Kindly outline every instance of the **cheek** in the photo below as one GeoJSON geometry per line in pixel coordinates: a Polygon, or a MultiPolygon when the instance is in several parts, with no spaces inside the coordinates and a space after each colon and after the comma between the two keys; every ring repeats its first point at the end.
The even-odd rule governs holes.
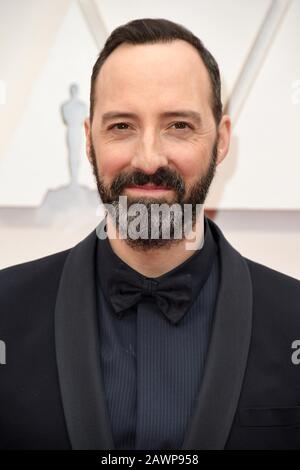
{"type": "Polygon", "coordinates": [[[99,146],[97,153],[98,157],[98,166],[101,176],[110,180],[116,176],[120,171],[129,166],[132,155],[132,150],[127,146],[123,144],[118,145],[114,144],[115,145],[107,145],[99,146]]]}
{"type": "Polygon", "coordinates": [[[183,146],[179,146],[175,149],[173,148],[172,152],[169,152],[169,160],[170,166],[174,167],[186,181],[192,181],[197,178],[204,172],[207,164],[206,162],[207,158],[206,154],[199,147],[195,147],[190,145],[183,146]]]}
{"type": "MultiPolygon", "coordinates": [[[[167,158],[169,167],[175,169],[187,181],[192,182],[205,172],[208,166],[210,157],[208,146],[203,142],[172,142],[164,143],[160,150],[167,158]]],[[[100,144],[97,149],[99,171],[101,176],[110,181],[121,171],[130,171],[130,167],[131,161],[135,153],[135,146],[133,142],[128,142],[118,142],[100,144]]]]}

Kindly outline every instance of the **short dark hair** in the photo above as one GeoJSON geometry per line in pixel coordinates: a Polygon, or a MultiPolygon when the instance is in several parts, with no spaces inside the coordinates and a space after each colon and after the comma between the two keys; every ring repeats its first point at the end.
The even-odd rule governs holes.
{"type": "Polygon", "coordinates": [[[204,63],[210,76],[212,96],[211,97],[211,104],[214,117],[218,126],[222,116],[221,83],[219,69],[217,62],[209,51],[204,46],[201,40],[185,27],[169,20],[161,18],[145,18],[131,21],[114,29],[106,41],[94,65],[91,77],[90,102],[90,119],[92,120],[93,116],[95,99],[95,85],[98,74],[103,64],[110,54],[120,45],[124,43],[135,45],[141,44],[166,42],[170,42],[179,39],[186,41],[196,48],[204,63]]]}

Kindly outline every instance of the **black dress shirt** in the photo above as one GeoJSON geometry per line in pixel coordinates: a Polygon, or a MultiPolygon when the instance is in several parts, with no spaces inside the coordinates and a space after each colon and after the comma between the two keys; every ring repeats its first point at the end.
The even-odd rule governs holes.
{"type": "Polygon", "coordinates": [[[180,265],[156,279],[181,273],[190,273],[192,277],[192,296],[190,306],[183,318],[175,325],[171,324],[151,298],[143,299],[119,318],[114,310],[109,297],[109,286],[112,281],[112,270],[121,264],[129,270],[134,270],[117,256],[112,249],[108,238],[102,240],[98,238],[96,256],[101,366],[105,387],[107,408],[116,449],[135,449],[154,450],[180,449],[189,427],[189,423],[194,411],[203,373],[212,324],[219,283],[219,266],[218,247],[205,216],[204,219],[204,245],[180,265]]]}

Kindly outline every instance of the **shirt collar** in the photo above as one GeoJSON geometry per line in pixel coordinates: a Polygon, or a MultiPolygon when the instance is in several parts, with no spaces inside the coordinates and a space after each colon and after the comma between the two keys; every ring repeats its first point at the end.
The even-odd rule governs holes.
{"type": "MultiPolygon", "coordinates": [[[[204,242],[202,248],[195,251],[195,253],[182,263],[161,276],[155,278],[156,281],[166,277],[171,277],[177,274],[191,274],[192,278],[192,296],[191,303],[194,301],[208,277],[218,249],[206,216],[204,216],[204,242]]],[[[121,266],[125,267],[129,271],[133,271],[143,278],[147,277],[136,271],[121,259],[113,250],[107,237],[103,239],[97,237],[96,260],[96,264],[98,281],[105,296],[106,300],[110,303],[109,294],[109,283],[114,269],[121,266]]],[[[100,223],[105,225],[106,221],[104,218],[100,223]]]]}

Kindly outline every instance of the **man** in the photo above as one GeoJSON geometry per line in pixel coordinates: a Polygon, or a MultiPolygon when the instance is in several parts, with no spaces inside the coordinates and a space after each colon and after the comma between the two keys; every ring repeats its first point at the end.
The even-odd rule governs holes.
{"type": "Polygon", "coordinates": [[[213,57],[193,34],[178,24],[162,19],[140,19],[119,27],[109,37],[95,64],[92,75],[90,117],[85,123],[88,156],[95,174],[99,193],[107,211],[99,226],[75,247],[47,257],[5,269],[0,272],[0,329],[7,353],[6,364],[1,366],[1,388],[0,448],[41,449],[295,449],[300,448],[300,367],[299,363],[300,313],[300,281],[245,258],[228,243],[218,226],[204,215],[202,208],[216,168],[228,152],[230,137],[230,118],[222,113],[219,69],[213,57]],[[164,209],[175,208],[169,218],[151,211],[158,204],[165,204],[164,209]],[[137,225],[135,214],[136,204],[142,210],[137,225]],[[126,211],[119,201],[126,199],[126,211]],[[192,209],[186,217],[185,207],[192,209]],[[170,236],[164,237],[166,226],[170,236]]]}

